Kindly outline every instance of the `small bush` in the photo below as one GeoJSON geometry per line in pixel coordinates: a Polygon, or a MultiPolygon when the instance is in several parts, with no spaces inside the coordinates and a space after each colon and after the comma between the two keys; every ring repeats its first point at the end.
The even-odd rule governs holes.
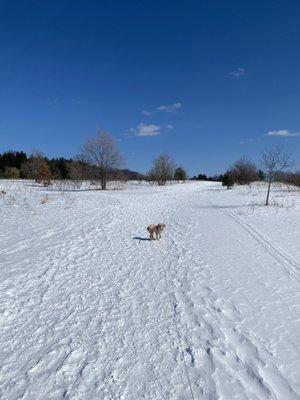
{"type": "Polygon", "coordinates": [[[222,177],[222,186],[226,186],[228,190],[230,188],[234,185],[234,181],[233,177],[229,171],[225,173],[222,177]]]}
{"type": "Polygon", "coordinates": [[[242,158],[235,162],[235,163],[230,169],[230,175],[231,175],[234,182],[235,183],[242,185],[248,185],[253,182],[259,180],[259,177],[256,165],[249,160],[245,158],[242,158]]]}
{"type": "Polygon", "coordinates": [[[48,165],[45,163],[41,166],[41,170],[35,180],[38,183],[43,184],[44,188],[45,187],[52,185],[52,181],[54,178],[52,174],[49,169],[48,165]]]}
{"type": "Polygon", "coordinates": [[[6,167],[4,173],[4,177],[7,179],[19,179],[20,177],[20,171],[15,167],[6,167]]]}
{"type": "Polygon", "coordinates": [[[300,173],[299,171],[297,172],[289,172],[285,173],[280,176],[279,180],[283,182],[299,188],[300,188],[300,173]]]}

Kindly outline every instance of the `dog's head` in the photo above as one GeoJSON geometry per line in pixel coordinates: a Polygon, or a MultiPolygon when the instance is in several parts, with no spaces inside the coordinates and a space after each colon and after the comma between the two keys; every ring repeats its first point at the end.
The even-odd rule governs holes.
{"type": "Polygon", "coordinates": [[[162,223],[159,223],[157,226],[158,229],[162,231],[165,229],[166,225],[162,223]]]}

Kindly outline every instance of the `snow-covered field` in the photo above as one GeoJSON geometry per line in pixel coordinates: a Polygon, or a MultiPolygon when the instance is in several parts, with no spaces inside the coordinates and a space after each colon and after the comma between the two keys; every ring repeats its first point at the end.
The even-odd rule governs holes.
{"type": "Polygon", "coordinates": [[[29,182],[0,181],[0,189],[8,192],[0,197],[1,226],[0,309],[0,398],[10,400],[86,399],[125,400],[254,399],[272,399],[287,400],[300,398],[300,192],[273,191],[271,207],[262,207],[265,194],[264,185],[224,190],[219,184],[198,182],[159,187],[142,184],[128,184],[126,189],[113,191],[44,189],[29,182]],[[167,223],[166,231],[159,242],[147,240],[146,225],[159,222],[167,223]]]}

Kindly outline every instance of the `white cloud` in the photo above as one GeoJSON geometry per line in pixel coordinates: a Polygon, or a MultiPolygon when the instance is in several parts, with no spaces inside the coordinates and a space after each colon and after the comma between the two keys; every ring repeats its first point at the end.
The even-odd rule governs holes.
{"type": "Polygon", "coordinates": [[[265,135],[268,136],[286,137],[296,137],[300,136],[300,132],[291,132],[288,130],[276,130],[274,131],[270,131],[265,135]]]}
{"type": "Polygon", "coordinates": [[[246,70],[245,68],[239,67],[238,68],[230,72],[229,75],[230,75],[234,77],[238,78],[245,75],[247,71],[246,70]]]}
{"type": "Polygon", "coordinates": [[[144,110],[143,109],[142,114],[148,116],[152,114],[152,113],[146,110],[144,110]]]}
{"type": "Polygon", "coordinates": [[[167,129],[171,130],[175,128],[174,127],[172,124],[167,124],[166,126],[166,130],[167,129]]]}
{"type": "Polygon", "coordinates": [[[162,105],[158,107],[157,108],[158,111],[165,111],[171,113],[177,112],[182,106],[183,105],[179,102],[177,102],[170,105],[162,105]]]}
{"type": "Polygon", "coordinates": [[[244,140],[240,141],[240,144],[249,144],[254,142],[254,140],[252,139],[246,139],[248,140],[244,140]]]}
{"type": "Polygon", "coordinates": [[[160,133],[161,126],[157,125],[151,124],[140,123],[137,127],[136,129],[132,128],[131,127],[130,131],[135,133],[138,136],[144,137],[147,136],[156,136],[160,134],[161,132],[160,133]]]}
{"type": "Polygon", "coordinates": [[[257,142],[258,142],[262,141],[259,139],[255,139],[249,138],[251,139],[248,139],[240,141],[240,144],[249,144],[257,142]]]}

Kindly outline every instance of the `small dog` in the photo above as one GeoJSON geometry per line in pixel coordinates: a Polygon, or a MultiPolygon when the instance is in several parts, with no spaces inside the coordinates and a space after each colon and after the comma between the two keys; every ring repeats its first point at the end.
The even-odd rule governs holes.
{"type": "Polygon", "coordinates": [[[165,229],[166,225],[162,223],[160,223],[156,225],[152,224],[147,227],[147,231],[149,232],[150,236],[150,240],[158,240],[161,238],[161,234],[164,229],[165,229]],[[154,236],[155,233],[155,238],[154,236]]]}

